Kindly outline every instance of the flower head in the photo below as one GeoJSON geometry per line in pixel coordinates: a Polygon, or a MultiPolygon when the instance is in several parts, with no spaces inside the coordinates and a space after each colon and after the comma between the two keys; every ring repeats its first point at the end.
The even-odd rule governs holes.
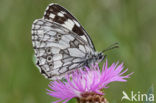
{"type": "Polygon", "coordinates": [[[108,88],[108,84],[115,81],[126,82],[125,78],[129,78],[129,77],[132,73],[129,74],[124,76],[122,75],[129,69],[127,69],[123,71],[123,63],[119,65],[117,64],[119,63],[113,63],[109,68],[107,61],[106,61],[103,66],[102,70],[101,71],[97,63],[97,65],[93,65],[92,68],[85,67],[87,68],[85,70],[81,69],[77,70],[79,71],[74,71],[74,73],[70,75],[72,76],[66,75],[65,80],[66,78],[67,82],[58,80],[56,81],[51,81],[49,85],[49,86],[51,90],[47,90],[49,95],[61,99],[52,103],[57,103],[61,101],[65,101],[63,102],[65,103],[71,99],[74,98],[83,98],[84,94],[86,97],[86,93],[89,96],[88,94],[95,94],[99,96],[104,94],[101,90],[101,89],[106,88],[108,88]]]}

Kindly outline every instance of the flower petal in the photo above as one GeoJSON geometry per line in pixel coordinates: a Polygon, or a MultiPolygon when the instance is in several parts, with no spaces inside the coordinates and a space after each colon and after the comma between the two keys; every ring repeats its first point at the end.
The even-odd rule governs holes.
{"type": "Polygon", "coordinates": [[[94,92],[101,95],[105,94],[100,91],[103,88],[108,88],[108,86],[107,86],[109,83],[117,81],[123,82],[127,81],[125,79],[130,77],[131,74],[134,74],[132,73],[129,74],[125,76],[121,76],[129,70],[127,69],[123,71],[123,63],[119,64],[119,62],[115,63],[114,63],[109,67],[108,68],[108,63],[107,59],[103,66],[102,71],[100,71],[98,64],[94,65],[90,68],[86,67],[85,70],[81,69],[74,71],[74,73],[70,75],[68,73],[65,78],[67,82],[58,80],[56,81],[51,81],[49,85],[48,85],[51,90],[47,89],[48,95],[55,97],[59,99],[61,99],[57,101],[52,103],[57,103],[61,101],[65,101],[62,103],[65,103],[71,99],[72,98],[77,97],[81,97],[81,93],[82,94],[90,92],[94,92]]]}

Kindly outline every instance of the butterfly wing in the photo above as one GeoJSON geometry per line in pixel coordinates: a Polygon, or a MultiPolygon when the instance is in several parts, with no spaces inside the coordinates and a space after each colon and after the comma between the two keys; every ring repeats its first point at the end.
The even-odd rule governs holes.
{"type": "Polygon", "coordinates": [[[39,20],[35,20],[32,26],[32,39],[33,47],[35,52],[36,60],[37,60],[36,63],[39,68],[41,73],[45,75],[45,77],[46,77],[53,80],[57,79],[61,79],[64,75],[65,74],[70,72],[74,69],[76,69],[85,66],[85,62],[88,54],[92,54],[94,52],[84,40],[75,33],[65,28],[64,27],[53,22],[50,22],[46,20],[42,19],[37,19],[39,20]]]}
{"type": "Polygon", "coordinates": [[[56,4],[50,4],[47,8],[45,12],[44,17],[41,19],[35,20],[32,26],[32,39],[33,47],[35,52],[36,60],[36,64],[39,68],[41,73],[45,75],[45,77],[46,77],[53,80],[57,79],[61,79],[64,75],[64,74],[72,72],[72,70],[83,67],[83,66],[87,65],[86,60],[89,56],[95,53],[95,49],[93,44],[89,36],[78,22],[67,10],[60,6],[56,4]]]}
{"type": "Polygon", "coordinates": [[[88,34],[77,20],[77,19],[70,14],[66,9],[61,6],[57,4],[51,3],[53,4],[51,4],[47,7],[43,18],[48,20],[52,22],[55,22],[61,25],[77,34],[88,43],[91,48],[95,51],[95,48],[93,43],[89,35],[88,34]]]}

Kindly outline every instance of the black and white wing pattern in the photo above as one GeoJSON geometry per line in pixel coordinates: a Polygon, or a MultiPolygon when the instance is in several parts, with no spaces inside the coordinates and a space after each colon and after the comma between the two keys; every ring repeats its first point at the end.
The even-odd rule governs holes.
{"type": "Polygon", "coordinates": [[[60,6],[56,4],[50,4],[47,8],[46,10],[43,18],[35,20],[32,25],[32,41],[36,59],[36,64],[39,68],[41,73],[47,78],[48,78],[52,80],[60,79],[65,76],[64,75],[64,74],[72,72],[72,70],[80,68],[86,65],[87,65],[86,60],[87,57],[88,59],[88,56],[92,55],[95,53],[95,49],[93,44],[89,36],[78,22],[67,10],[60,6]]]}
{"type": "Polygon", "coordinates": [[[49,20],[53,22],[55,22],[62,25],[64,27],[70,30],[71,31],[72,31],[78,35],[88,43],[91,48],[95,51],[95,48],[93,43],[89,35],[88,34],[81,25],[76,19],[76,18],[71,15],[67,10],[59,5],[55,4],[51,3],[53,4],[51,4],[47,7],[43,18],[49,20]]]}

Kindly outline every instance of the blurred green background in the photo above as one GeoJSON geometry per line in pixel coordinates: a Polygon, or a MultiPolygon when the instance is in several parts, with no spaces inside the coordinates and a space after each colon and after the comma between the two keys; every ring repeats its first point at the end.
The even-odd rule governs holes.
{"type": "MultiPolygon", "coordinates": [[[[0,0],[0,103],[51,103],[54,99],[46,94],[46,90],[48,87],[49,80],[46,80],[39,72],[35,65],[33,64],[32,59],[33,52],[31,38],[31,26],[33,21],[38,18],[41,18],[46,7],[50,3],[55,2],[61,5],[71,12],[79,21],[84,27],[91,37],[98,51],[102,50],[107,47],[111,44],[115,42],[120,42],[120,48],[107,52],[109,64],[119,61],[125,63],[125,68],[129,68],[129,72],[135,72],[131,77],[126,83],[111,83],[109,88],[105,90],[105,97],[112,103],[121,103],[122,92],[123,90],[130,94],[131,89],[132,90],[137,93],[139,91],[142,93],[146,93],[153,83],[154,88],[156,84],[156,16],[156,0],[54,0],[0,0]]],[[[127,100],[123,103],[129,103],[127,100]]],[[[74,103],[73,99],[70,103],[74,103]]]]}

